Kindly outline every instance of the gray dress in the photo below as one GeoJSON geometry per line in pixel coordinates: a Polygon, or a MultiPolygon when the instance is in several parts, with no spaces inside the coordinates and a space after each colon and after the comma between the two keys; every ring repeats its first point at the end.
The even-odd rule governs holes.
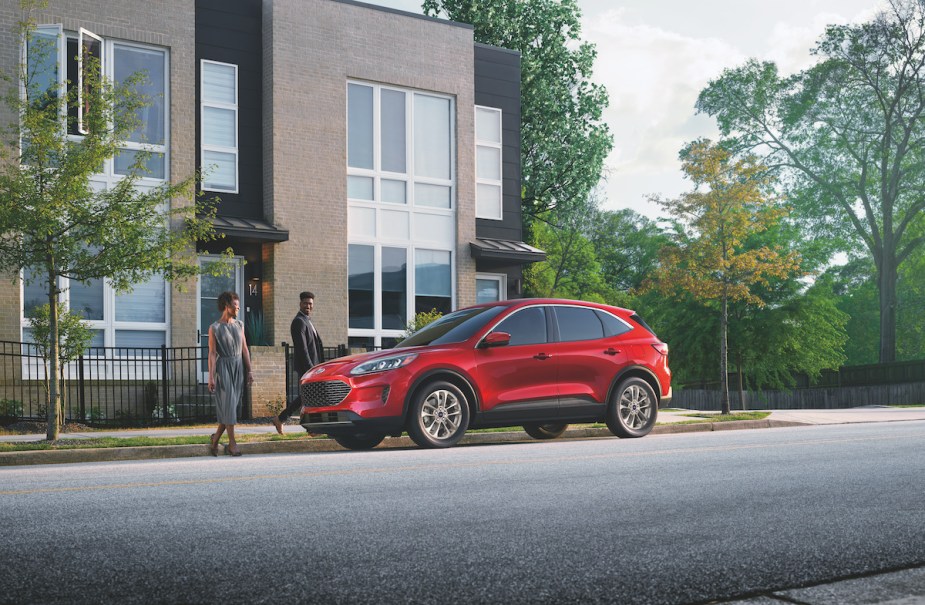
{"type": "Polygon", "coordinates": [[[241,400],[244,382],[244,376],[242,358],[242,339],[243,325],[238,319],[230,323],[217,321],[210,326],[215,343],[215,348],[217,355],[214,373],[214,398],[218,423],[228,425],[236,425],[237,413],[237,408],[241,400]]]}

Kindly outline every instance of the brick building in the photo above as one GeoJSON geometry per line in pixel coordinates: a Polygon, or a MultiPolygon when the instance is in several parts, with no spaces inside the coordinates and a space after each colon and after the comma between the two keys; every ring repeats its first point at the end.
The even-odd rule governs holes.
{"type": "MultiPolygon", "coordinates": [[[[142,187],[187,176],[200,166],[208,170],[202,189],[221,198],[215,226],[226,237],[203,251],[201,262],[210,262],[210,255],[231,246],[237,259],[234,274],[226,278],[203,278],[183,291],[158,279],[137,286],[133,294],[117,295],[104,283],[64,284],[71,309],[81,309],[95,331],[95,346],[195,346],[217,315],[213,299],[228,288],[242,294],[242,320],[262,318],[263,334],[249,334],[270,345],[285,341],[303,289],[316,293],[315,323],[329,345],[391,346],[417,311],[437,309],[443,312],[482,301],[519,296],[523,264],[543,259],[543,253],[522,243],[520,196],[520,70],[518,53],[474,43],[470,26],[346,0],[52,0],[36,16],[39,35],[58,42],[61,79],[72,76],[78,47],[92,47],[108,76],[118,80],[143,69],[148,75],[146,91],[154,101],[146,110],[143,128],[94,180],[103,188],[120,179],[138,148],[153,151],[142,187]]],[[[28,311],[42,300],[40,285],[0,289],[0,341],[29,340],[28,311]]],[[[18,0],[1,0],[0,70],[15,74],[22,52],[11,30],[20,16],[18,0]]]]}

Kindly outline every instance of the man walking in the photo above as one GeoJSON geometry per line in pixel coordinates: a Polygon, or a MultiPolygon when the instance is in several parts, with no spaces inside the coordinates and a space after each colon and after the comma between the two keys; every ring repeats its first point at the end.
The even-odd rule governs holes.
{"type": "MultiPolygon", "coordinates": [[[[323,347],[321,339],[311,320],[314,304],[314,294],[308,291],[300,292],[300,309],[291,324],[290,330],[294,348],[294,367],[299,379],[310,369],[323,361],[323,347]]],[[[285,410],[277,416],[271,417],[271,421],[279,434],[283,434],[282,424],[286,422],[292,414],[301,408],[301,400],[298,394],[293,400],[289,402],[285,410]]]]}

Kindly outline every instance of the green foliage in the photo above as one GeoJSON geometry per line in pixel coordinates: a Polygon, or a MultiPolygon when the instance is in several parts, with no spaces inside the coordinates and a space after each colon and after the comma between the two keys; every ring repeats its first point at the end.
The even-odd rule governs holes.
{"type": "Polygon", "coordinates": [[[408,338],[413,334],[427,325],[441,318],[443,314],[435,309],[429,311],[416,313],[415,317],[406,324],[403,338],[408,338]]]}
{"type": "Polygon", "coordinates": [[[761,242],[760,235],[777,226],[787,211],[770,193],[773,184],[768,178],[766,169],[751,156],[736,161],[728,151],[707,141],[696,141],[681,151],[682,167],[695,186],[693,191],[683,194],[677,199],[657,200],[678,221],[676,243],[661,250],[660,263],[646,287],[683,300],[716,301],[719,305],[719,375],[722,385],[722,412],[728,414],[728,323],[730,302],[765,307],[760,289],[770,289],[773,280],[784,280],[799,273],[799,255],[793,251],[784,253],[781,247],[761,242]]]}
{"type": "Polygon", "coordinates": [[[262,310],[255,310],[248,313],[245,319],[245,332],[249,346],[266,346],[269,344],[266,335],[264,316],[262,310]]]}
{"type": "Polygon", "coordinates": [[[17,400],[3,398],[5,399],[0,399],[0,417],[6,416],[7,417],[21,417],[23,412],[23,405],[21,401],[17,400]]]}
{"type": "Polygon", "coordinates": [[[443,17],[473,25],[475,41],[519,51],[521,55],[521,104],[523,199],[526,221],[547,211],[582,203],[601,178],[603,162],[613,146],[611,133],[601,116],[609,101],[605,88],[591,81],[593,65],[597,53],[593,45],[580,40],[580,12],[576,0],[424,0],[423,9],[426,15],[443,17]]]}
{"type": "MultiPolygon", "coordinates": [[[[106,161],[114,156],[139,123],[139,110],[149,102],[138,90],[146,75],[138,73],[118,84],[106,79],[96,58],[85,57],[86,79],[92,84],[83,123],[87,133],[76,138],[67,134],[79,103],[77,86],[52,83],[37,70],[23,66],[4,99],[18,120],[3,131],[2,161],[0,165],[0,269],[15,275],[27,267],[44,284],[50,302],[58,299],[62,277],[81,282],[106,278],[118,292],[129,292],[132,286],[160,273],[169,281],[199,275],[196,243],[213,240],[216,236],[211,223],[216,201],[205,201],[194,196],[197,175],[141,190],[135,186],[144,173],[148,152],[137,153],[127,175],[108,189],[99,190],[90,179],[106,161]]],[[[33,38],[34,25],[27,14],[18,33],[21,44],[29,41],[30,66],[55,63],[57,40],[33,38]]],[[[58,307],[50,307],[47,339],[50,364],[50,398],[59,405],[58,370],[62,360],[58,351],[58,307]]],[[[48,439],[57,439],[58,428],[54,414],[49,414],[48,439]]],[[[26,12],[34,3],[24,2],[26,12]]]]}
{"type": "Polygon", "coordinates": [[[654,271],[658,264],[658,254],[661,248],[670,243],[670,237],[654,222],[628,209],[612,211],[598,209],[591,223],[588,237],[601,268],[601,277],[605,284],[615,291],[627,292],[639,288],[648,276],[654,271]]]}
{"type": "Polygon", "coordinates": [[[726,146],[740,153],[762,152],[767,166],[781,173],[797,218],[806,222],[830,250],[865,251],[877,272],[880,329],[878,354],[880,362],[894,361],[897,351],[897,271],[925,242],[925,148],[921,143],[925,134],[925,4],[919,0],[894,0],[885,11],[867,23],[829,26],[812,52],[820,59],[815,66],[789,77],[781,77],[774,64],[754,61],[724,72],[701,92],[696,108],[716,118],[726,146]]]}
{"type": "MultiPolygon", "coordinates": [[[[84,321],[81,314],[66,310],[65,303],[58,303],[57,337],[58,351],[58,358],[62,364],[77,360],[86,350],[92,340],[93,332],[88,323],[84,321]]],[[[50,360],[51,348],[50,306],[46,304],[34,309],[33,313],[29,320],[36,349],[43,358],[47,367],[50,360]]]]}
{"type": "Polygon", "coordinates": [[[285,397],[281,394],[272,399],[266,401],[266,405],[268,412],[273,416],[278,416],[285,408],[287,404],[285,397]]]}

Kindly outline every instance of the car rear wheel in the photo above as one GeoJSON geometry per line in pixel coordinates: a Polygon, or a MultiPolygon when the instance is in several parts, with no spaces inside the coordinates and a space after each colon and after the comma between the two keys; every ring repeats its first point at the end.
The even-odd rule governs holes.
{"type": "Polygon", "coordinates": [[[610,431],[615,435],[622,438],[632,438],[644,436],[650,432],[656,421],[658,404],[654,390],[646,381],[640,378],[632,377],[621,381],[615,390],[608,407],[606,418],[606,423],[610,431]]]}
{"type": "Polygon", "coordinates": [[[369,450],[374,448],[383,441],[385,435],[374,433],[358,433],[349,435],[332,435],[333,439],[339,444],[345,448],[352,450],[369,450]]]}
{"type": "Polygon", "coordinates": [[[467,400],[459,388],[447,381],[433,381],[417,391],[411,405],[407,426],[409,435],[416,444],[425,448],[444,448],[454,446],[464,435],[469,423],[469,408],[467,400]]]}
{"type": "Polygon", "coordinates": [[[534,423],[523,425],[524,431],[530,436],[536,439],[554,439],[562,435],[569,425],[565,423],[548,423],[544,424],[534,423]]]}

